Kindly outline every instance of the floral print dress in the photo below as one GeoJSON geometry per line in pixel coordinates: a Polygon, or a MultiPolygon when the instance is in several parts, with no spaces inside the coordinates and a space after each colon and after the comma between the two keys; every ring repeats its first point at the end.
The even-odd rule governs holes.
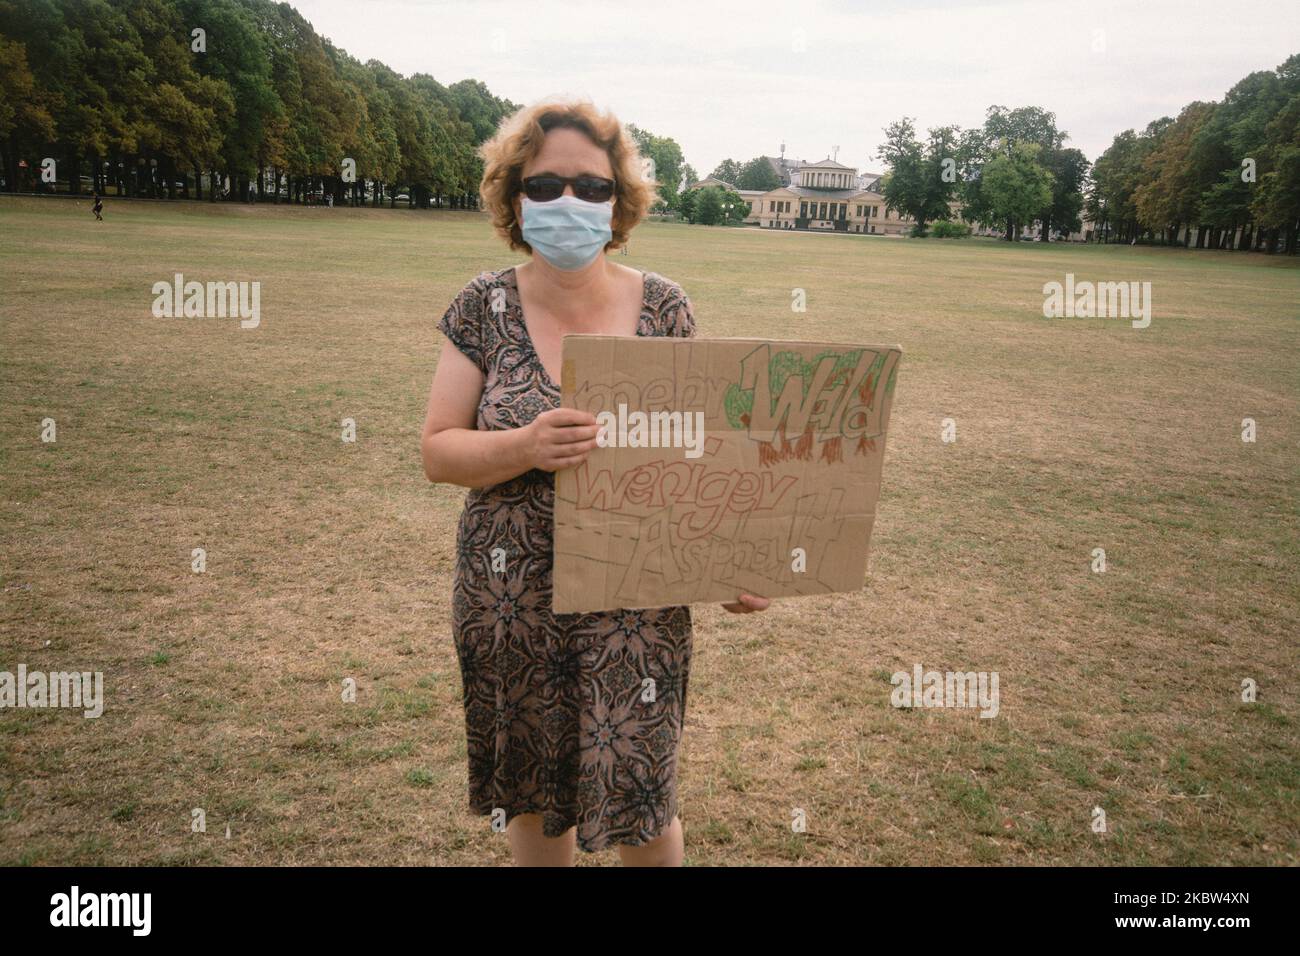
{"type": "MultiPolygon", "coordinates": [[[[453,580],[452,629],[462,677],[468,760],[469,806],[476,814],[541,814],[545,835],[555,837],[575,826],[578,847],[590,853],[614,844],[640,845],[657,838],[677,814],[677,759],[683,724],[692,639],[691,611],[686,606],[559,615],[551,611],[554,474],[535,469],[498,485],[469,490],[457,532],[457,561],[453,580]]],[[[514,267],[478,275],[454,298],[438,327],[482,372],[485,379],[475,426],[480,430],[519,428],[560,403],[560,390],[538,358],[524,323],[514,267]]],[[[694,336],[692,305],[679,285],[653,272],[646,272],[637,336],[694,336]]]]}

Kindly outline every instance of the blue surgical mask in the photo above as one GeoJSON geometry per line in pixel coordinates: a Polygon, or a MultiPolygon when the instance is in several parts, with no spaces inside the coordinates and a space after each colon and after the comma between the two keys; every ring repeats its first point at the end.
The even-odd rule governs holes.
{"type": "Polygon", "coordinates": [[[593,203],[567,194],[547,202],[536,202],[522,196],[522,234],[525,241],[552,265],[563,271],[575,271],[590,265],[611,240],[612,202],[593,203]]]}

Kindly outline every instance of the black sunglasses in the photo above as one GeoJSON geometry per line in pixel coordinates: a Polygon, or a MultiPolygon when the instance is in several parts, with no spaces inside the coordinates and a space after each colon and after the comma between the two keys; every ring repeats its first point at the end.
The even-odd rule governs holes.
{"type": "Polygon", "coordinates": [[[549,202],[562,196],[566,185],[572,185],[576,197],[587,202],[606,202],[613,196],[615,185],[614,180],[588,175],[573,177],[563,177],[547,174],[523,178],[524,194],[533,202],[549,202]]]}

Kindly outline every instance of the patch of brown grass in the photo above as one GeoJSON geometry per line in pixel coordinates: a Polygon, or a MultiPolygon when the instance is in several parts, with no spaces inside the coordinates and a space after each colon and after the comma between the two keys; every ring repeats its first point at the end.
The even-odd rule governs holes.
{"type": "MultiPolygon", "coordinates": [[[[860,593],[777,602],[767,614],[737,617],[699,606],[680,786],[690,864],[840,863],[1293,864],[1297,863],[1297,439],[1300,275],[1294,261],[1230,253],[794,235],[652,223],[638,229],[625,262],[675,278],[693,298],[701,334],[899,343],[903,348],[869,583],[860,593]],[[1041,286],[1069,272],[1081,279],[1152,281],[1156,316],[1145,331],[1120,320],[1043,320],[1041,286]],[[1001,715],[891,708],[889,674],[921,662],[927,669],[999,672],[1001,715]],[[1090,832],[1092,807],[1106,809],[1109,833],[1090,832]],[[1240,442],[1241,418],[1257,419],[1258,442],[1240,442]],[[1259,703],[1240,702],[1244,677],[1258,681],[1259,703]],[[792,289],[807,290],[808,312],[791,313],[792,289]],[[791,833],[792,809],[807,811],[808,833],[791,833]],[[1108,572],[1090,572],[1095,547],[1106,548],[1108,572]],[[958,441],[940,442],[941,420],[952,417],[958,441]]],[[[95,721],[64,711],[0,710],[0,864],[506,863],[506,842],[466,810],[463,715],[447,605],[460,489],[427,485],[418,462],[418,434],[437,349],[435,322],[465,280],[513,261],[478,215],[113,203],[97,225],[84,203],[0,200],[0,439],[0,668],[103,670],[108,709],[95,721]],[[262,328],[242,332],[234,319],[153,319],[151,285],[172,276],[262,282],[262,328]],[[42,418],[58,421],[57,444],[40,443],[42,418]],[[193,547],[207,548],[207,573],[190,572],[193,547]],[[205,809],[208,833],[191,833],[191,808],[205,809]],[[358,443],[340,441],[342,418],[356,419],[358,443]],[[357,704],[340,701],[344,677],[357,680],[357,704]]]]}

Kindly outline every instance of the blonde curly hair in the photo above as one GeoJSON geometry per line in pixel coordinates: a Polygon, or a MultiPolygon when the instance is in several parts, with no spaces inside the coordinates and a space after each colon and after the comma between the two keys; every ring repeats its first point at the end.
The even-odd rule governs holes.
{"type": "Polygon", "coordinates": [[[547,132],[553,129],[570,127],[583,133],[607,153],[613,171],[615,204],[611,224],[612,240],[603,247],[607,250],[623,246],[635,226],[642,220],[656,198],[657,181],[644,177],[639,147],[612,112],[598,110],[591,101],[550,99],[524,107],[502,120],[496,133],[478,149],[486,167],[478,191],[482,208],[490,214],[495,230],[514,249],[533,250],[522,236],[522,225],[515,214],[514,199],[522,190],[523,169],[526,163],[541,151],[547,132]]]}

